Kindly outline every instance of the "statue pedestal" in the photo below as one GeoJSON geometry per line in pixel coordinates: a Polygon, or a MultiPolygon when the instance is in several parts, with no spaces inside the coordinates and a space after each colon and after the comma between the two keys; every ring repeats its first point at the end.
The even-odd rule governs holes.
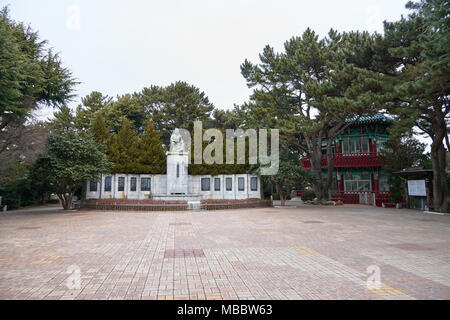
{"type": "Polygon", "coordinates": [[[167,195],[188,195],[188,152],[169,152],[167,156],[167,195]]]}

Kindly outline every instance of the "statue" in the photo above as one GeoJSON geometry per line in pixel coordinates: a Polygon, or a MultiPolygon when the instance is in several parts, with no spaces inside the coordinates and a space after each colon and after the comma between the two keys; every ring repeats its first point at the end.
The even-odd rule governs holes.
{"type": "Polygon", "coordinates": [[[185,152],[185,147],[183,139],[177,127],[173,132],[170,139],[170,152],[175,152],[173,153],[180,152],[185,152]]]}

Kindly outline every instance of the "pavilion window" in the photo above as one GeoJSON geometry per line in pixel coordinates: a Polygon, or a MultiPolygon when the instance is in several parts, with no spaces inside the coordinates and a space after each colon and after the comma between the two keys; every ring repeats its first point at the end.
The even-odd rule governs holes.
{"type": "Polygon", "coordinates": [[[352,139],[348,138],[348,139],[342,141],[342,145],[343,153],[352,153],[369,152],[369,139],[366,137],[362,137],[364,138],[352,139]]]}
{"type": "Polygon", "coordinates": [[[353,146],[350,139],[349,138],[344,140],[342,146],[343,144],[343,153],[352,153],[353,151],[353,146]]]}
{"type": "Polygon", "coordinates": [[[361,139],[361,152],[367,152],[371,151],[369,149],[369,139],[365,137],[361,139]]]}
{"type": "Polygon", "coordinates": [[[141,191],[151,191],[151,178],[141,178],[141,191]]]}
{"type": "Polygon", "coordinates": [[[351,141],[353,142],[354,149],[353,149],[354,151],[353,152],[357,153],[362,152],[361,139],[357,139],[359,140],[355,140],[351,141]]]}
{"type": "Polygon", "coordinates": [[[371,175],[369,171],[365,171],[365,170],[360,172],[356,171],[348,170],[344,173],[344,187],[345,191],[370,191],[371,189],[371,175]]]}
{"type": "Polygon", "coordinates": [[[105,192],[111,192],[112,186],[112,177],[110,176],[106,176],[105,179],[105,192]]]}
{"type": "Polygon", "coordinates": [[[379,190],[382,191],[389,191],[388,175],[385,172],[381,171],[379,177],[379,190]]]}

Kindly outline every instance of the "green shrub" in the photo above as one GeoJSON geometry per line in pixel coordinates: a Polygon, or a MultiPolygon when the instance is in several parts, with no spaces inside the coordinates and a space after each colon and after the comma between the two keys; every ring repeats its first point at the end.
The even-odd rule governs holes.
{"type": "Polygon", "coordinates": [[[398,203],[402,201],[404,196],[404,184],[401,178],[397,176],[390,176],[388,180],[391,196],[391,201],[395,203],[398,203]]]}
{"type": "Polygon", "coordinates": [[[280,200],[280,195],[278,194],[272,194],[272,199],[275,200],[280,200]]]}
{"type": "Polygon", "coordinates": [[[308,190],[304,192],[301,197],[302,201],[310,201],[316,198],[315,192],[312,190],[308,190]]]}
{"type": "Polygon", "coordinates": [[[2,205],[7,205],[9,210],[18,208],[21,204],[21,200],[20,195],[15,187],[10,185],[2,185],[4,186],[0,186],[0,196],[2,196],[2,205]]]}
{"type": "Polygon", "coordinates": [[[264,193],[263,195],[263,199],[266,200],[270,200],[271,198],[271,194],[269,193],[264,193]]]}
{"type": "Polygon", "coordinates": [[[2,196],[2,205],[7,205],[8,210],[16,209],[20,207],[34,205],[38,203],[39,197],[38,193],[33,186],[27,180],[22,179],[17,181],[13,184],[3,185],[0,186],[0,196],[2,196]]]}

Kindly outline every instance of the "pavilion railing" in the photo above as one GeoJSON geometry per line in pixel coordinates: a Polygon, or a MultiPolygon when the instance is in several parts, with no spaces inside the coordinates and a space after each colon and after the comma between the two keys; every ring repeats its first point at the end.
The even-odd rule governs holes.
{"type": "Polygon", "coordinates": [[[376,191],[378,192],[372,191],[331,191],[331,197],[332,201],[341,201],[345,204],[362,204],[375,205],[381,207],[383,203],[389,203],[391,198],[390,191],[376,191]]]}
{"type": "MultiPolygon", "coordinates": [[[[354,167],[381,166],[382,164],[380,157],[380,153],[376,152],[359,152],[357,153],[336,153],[332,155],[332,160],[335,167],[354,167]]],[[[306,169],[311,169],[312,167],[310,160],[305,157],[301,159],[303,167],[306,169]]],[[[321,161],[321,167],[326,169],[327,165],[327,160],[326,155],[323,155],[321,161]]]]}

